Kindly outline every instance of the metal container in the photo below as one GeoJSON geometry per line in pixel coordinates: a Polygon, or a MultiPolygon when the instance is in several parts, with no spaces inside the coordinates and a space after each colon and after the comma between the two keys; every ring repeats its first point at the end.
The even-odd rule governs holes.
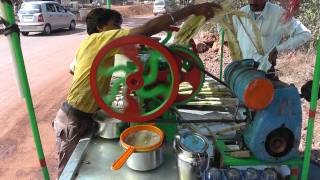
{"type": "Polygon", "coordinates": [[[228,180],[241,180],[241,175],[239,170],[234,168],[229,168],[231,169],[227,169],[226,174],[228,180]]]}
{"type": "Polygon", "coordinates": [[[214,167],[210,168],[210,169],[206,171],[206,176],[202,179],[205,180],[220,180],[224,179],[224,176],[222,170],[218,169],[214,167]]]}
{"type": "Polygon", "coordinates": [[[208,148],[208,141],[204,136],[191,132],[187,132],[179,135],[176,135],[174,141],[174,148],[178,154],[177,159],[177,163],[179,174],[179,176],[180,180],[196,180],[201,179],[204,173],[208,166],[208,155],[206,151],[208,148]]]}
{"type": "Polygon", "coordinates": [[[264,169],[264,170],[262,174],[262,180],[275,180],[279,179],[277,177],[277,172],[272,168],[268,168],[264,169]]]}
{"type": "Polygon", "coordinates": [[[259,174],[259,173],[256,169],[252,168],[248,168],[246,171],[246,172],[245,176],[246,180],[258,180],[260,179],[259,174]]]}
{"type": "Polygon", "coordinates": [[[135,152],[130,156],[126,162],[126,165],[131,169],[139,171],[148,171],[156,168],[160,166],[163,162],[163,144],[161,147],[155,150],[147,152],[135,152]]]}
{"type": "Polygon", "coordinates": [[[107,115],[103,110],[98,110],[93,116],[93,120],[95,120],[99,125],[99,129],[97,133],[100,137],[108,139],[114,139],[119,138],[121,133],[127,128],[129,127],[129,123],[124,122],[120,120],[113,118],[107,115]]]}

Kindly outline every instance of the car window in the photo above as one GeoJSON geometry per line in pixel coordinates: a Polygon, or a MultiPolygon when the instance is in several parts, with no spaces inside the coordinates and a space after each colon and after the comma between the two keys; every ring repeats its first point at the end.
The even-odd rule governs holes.
{"type": "Polygon", "coordinates": [[[55,7],[53,4],[46,4],[46,8],[47,12],[56,12],[55,7]]]}
{"type": "Polygon", "coordinates": [[[19,9],[19,13],[28,13],[32,14],[37,13],[41,13],[41,5],[39,4],[23,3],[21,6],[20,11],[19,9]]]}
{"type": "Polygon", "coordinates": [[[65,12],[64,8],[62,6],[56,5],[56,8],[58,12],[65,12]]]}
{"type": "Polygon", "coordinates": [[[165,5],[164,1],[155,1],[154,4],[160,6],[158,5],[162,6],[160,5],[165,5]]]}

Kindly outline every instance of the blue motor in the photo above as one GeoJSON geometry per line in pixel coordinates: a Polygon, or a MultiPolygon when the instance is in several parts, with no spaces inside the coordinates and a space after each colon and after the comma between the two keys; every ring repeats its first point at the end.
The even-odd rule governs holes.
{"type": "Polygon", "coordinates": [[[271,102],[273,98],[274,93],[274,89],[272,84],[270,80],[265,77],[266,76],[265,72],[256,70],[254,60],[248,60],[236,61],[229,64],[226,68],[224,72],[224,78],[225,82],[234,93],[239,99],[243,103],[249,108],[255,110],[260,110],[268,106],[271,102]]]}
{"type": "Polygon", "coordinates": [[[302,117],[301,102],[299,93],[296,87],[277,81],[278,82],[273,82],[275,90],[273,100],[269,106],[262,110],[254,112],[253,120],[246,129],[244,135],[244,140],[247,146],[257,159],[272,162],[276,162],[288,160],[297,154],[301,135],[302,117]]]}

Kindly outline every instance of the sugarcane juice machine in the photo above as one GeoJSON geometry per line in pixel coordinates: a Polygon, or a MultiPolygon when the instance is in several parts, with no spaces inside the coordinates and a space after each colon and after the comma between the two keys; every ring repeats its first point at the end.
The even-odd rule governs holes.
{"type": "MultiPolygon", "coordinates": [[[[100,107],[112,117],[134,124],[154,122],[166,133],[166,140],[171,141],[177,131],[177,106],[184,104],[195,97],[202,88],[206,71],[201,60],[197,55],[195,48],[172,45],[165,45],[153,39],[141,36],[127,36],[116,39],[102,48],[97,55],[93,63],[90,76],[90,83],[93,94],[100,107]],[[115,54],[119,54],[126,57],[126,61],[111,67],[106,65],[108,58],[115,54]],[[112,85],[109,90],[98,88],[97,84],[99,79],[112,78],[112,85]],[[179,87],[186,82],[193,90],[188,94],[179,94],[179,87]],[[114,77],[115,73],[122,73],[122,76],[114,77]]],[[[302,116],[300,98],[297,88],[279,81],[273,81],[265,77],[266,73],[257,70],[253,60],[233,61],[224,71],[224,83],[246,108],[246,128],[240,132],[243,144],[240,148],[247,149],[251,152],[250,158],[236,158],[229,155],[228,141],[217,138],[215,143],[216,149],[216,166],[256,165],[275,164],[286,164],[296,167],[301,163],[299,158],[295,159],[300,141],[302,116]]]]}
{"type": "MultiPolygon", "coordinates": [[[[174,135],[177,131],[177,127],[175,122],[177,118],[176,113],[176,106],[184,103],[193,98],[200,90],[204,81],[204,73],[199,69],[204,69],[202,62],[198,56],[194,53],[195,49],[194,42],[192,47],[172,46],[163,46],[170,38],[173,32],[169,31],[165,39],[160,43],[154,39],[141,36],[128,36],[117,39],[110,43],[100,50],[93,63],[90,76],[90,83],[93,94],[97,102],[102,109],[111,116],[118,119],[135,124],[155,122],[166,134],[166,140],[173,140],[174,135]],[[103,89],[98,89],[96,81],[102,78],[112,78],[112,84],[108,92],[104,92],[103,89]],[[112,67],[106,67],[105,65],[110,54],[116,54],[116,58],[120,56],[124,61],[118,62],[112,67]],[[192,92],[188,94],[179,94],[179,84],[186,83],[192,87],[192,92]],[[189,59],[185,62],[183,59],[189,59]],[[194,65],[201,68],[195,68],[194,65]]],[[[176,28],[170,29],[176,31],[176,28]]]]}

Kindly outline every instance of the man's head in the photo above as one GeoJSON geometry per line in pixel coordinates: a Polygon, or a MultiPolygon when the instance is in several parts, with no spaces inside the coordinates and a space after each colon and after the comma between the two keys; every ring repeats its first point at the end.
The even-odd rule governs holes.
{"type": "Polygon", "coordinates": [[[262,11],[264,8],[267,1],[268,0],[248,0],[249,5],[250,3],[250,8],[253,12],[262,11]]]}
{"type": "Polygon", "coordinates": [[[99,32],[111,30],[116,29],[120,29],[123,20],[121,14],[117,11],[109,9],[101,8],[96,8],[89,12],[86,19],[87,28],[87,32],[89,35],[93,33],[99,33],[99,32]]]}

